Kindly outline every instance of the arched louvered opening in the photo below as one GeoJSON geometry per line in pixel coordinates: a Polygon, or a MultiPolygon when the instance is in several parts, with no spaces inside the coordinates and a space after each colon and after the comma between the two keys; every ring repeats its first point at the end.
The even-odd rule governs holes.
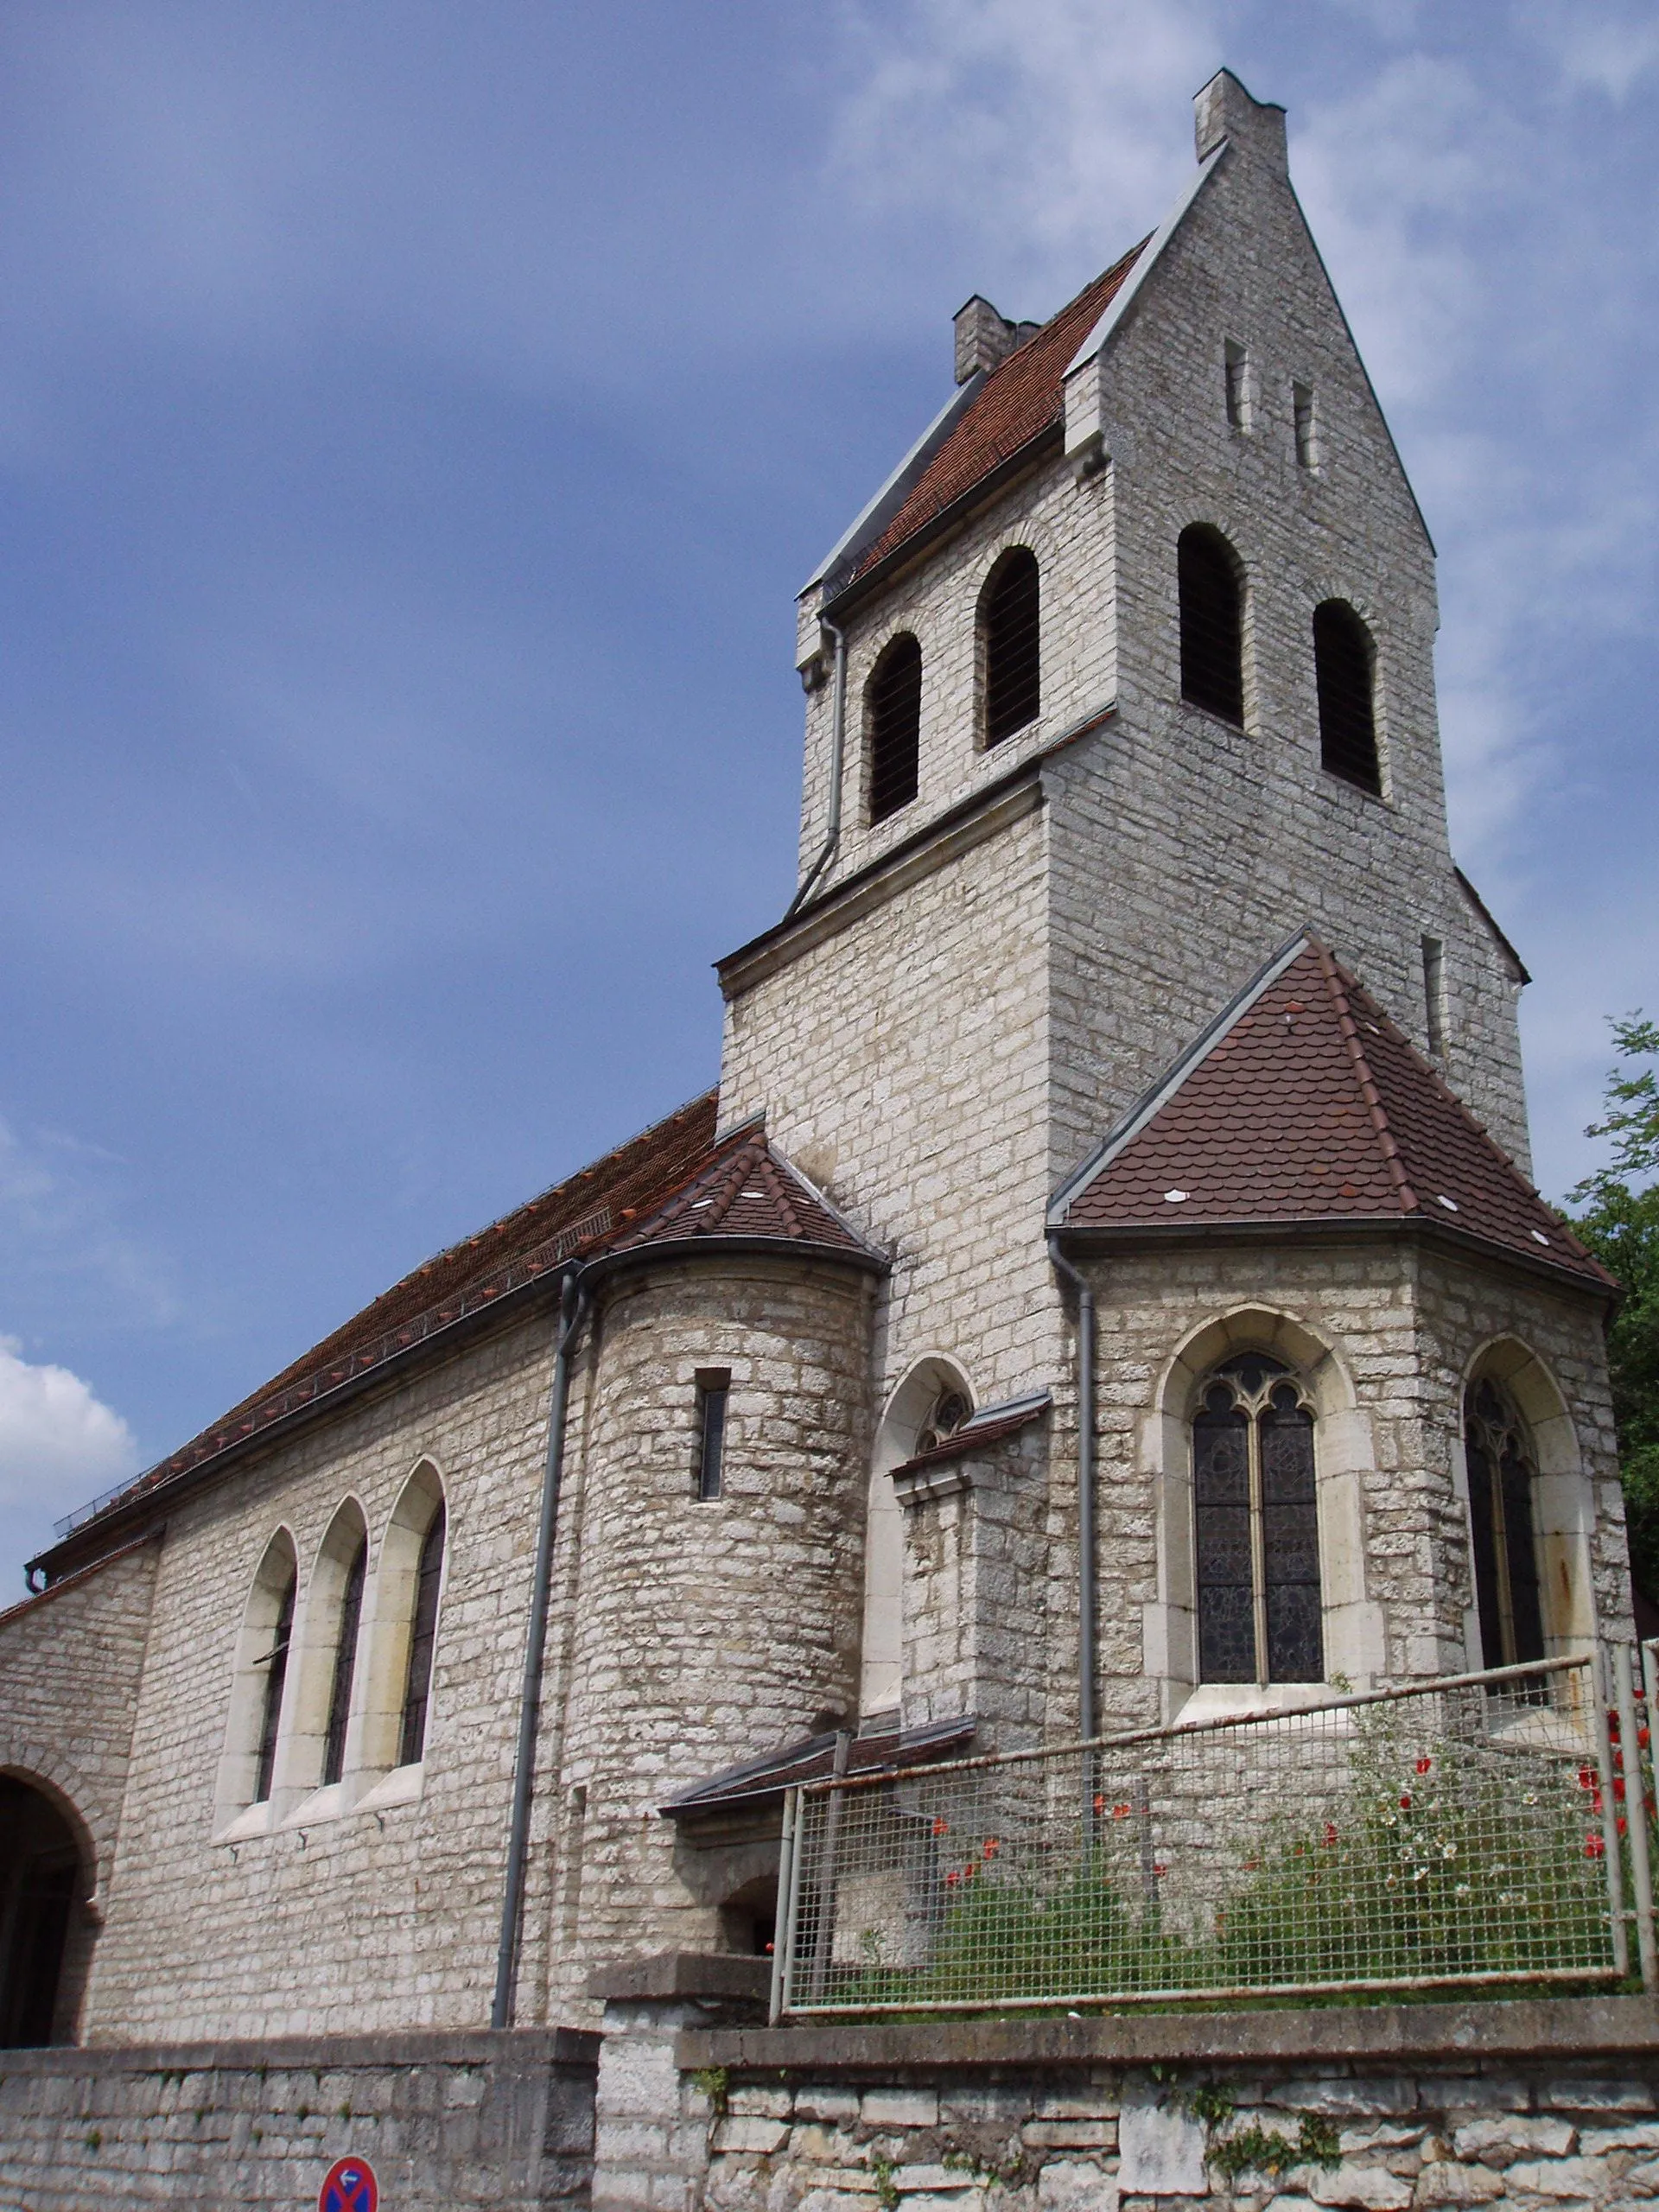
{"type": "Polygon", "coordinates": [[[1313,624],[1322,767],[1370,793],[1381,795],[1382,785],[1374,711],[1374,651],[1369,631],[1351,606],[1335,600],[1325,602],[1314,611],[1313,624]]]}
{"type": "Polygon", "coordinates": [[[1535,1516],[1535,1457],[1525,1422],[1509,1395],[1487,1376],[1471,1384],[1465,1401],[1465,1439],[1476,1594],[1484,1665],[1490,1667],[1523,1663],[1546,1656],[1535,1516]]]}
{"type": "Polygon", "coordinates": [[[1192,1426],[1200,1678],[1206,1682],[1262,1684],[1319,1681],[1324,1665],[1313,1411],[1304,1386],[1288,1367],[1264,1354],[1249,1353],[1228,1360],[1206,1382],[1192,1426]]]}
{"type": "Polygon", "coordinates": [[[359,1534],[346,1561],[333,1660],[329,1705],[325,1734],[321,1782],[325,1787],[340,1781],[344,1775],[346,1742],[355,1675],[367,1557],[366,1532],[359,1534]]]}
{"type": "Polygon", "coordinates": [[[260,1700],[260,1722],[252,1802],[264,1802],[271,1796],[283,1701],[292,1633],[297,1578],[296,1569],[290,1562],[276,1599],[276,1614],[270,1631],[270,1649],[255,1662],[263,1668],[264,1676],[260,1700]]]}
{"type": "Polygon", "coordinates": [[[979,622],[983,688],[984,743],[992,747],[1035,720],[1040,709],[1039,571],[1034,554],[1019,546],[1006,552],[993,567],[979,600],[979,622]]]}
{"type": "Polygon", "coordinates": [[[1178,543],[1178,561],[1182,697],[1188,702],[1241,726],[1243,717],[1243,591],[1238,564],[1230,547],[1217,531],[1205,525],[1192,525],[1183,531],[1178,543]]]}
{"type": "Polygon", "coordinates": [[[866,715],[869,763],[868,817],[872,825],[890,817],[916,798],[918,785],[922,653],[915,636],[905,632],[893,639],[880,656],[866,690],[866,715]]]}

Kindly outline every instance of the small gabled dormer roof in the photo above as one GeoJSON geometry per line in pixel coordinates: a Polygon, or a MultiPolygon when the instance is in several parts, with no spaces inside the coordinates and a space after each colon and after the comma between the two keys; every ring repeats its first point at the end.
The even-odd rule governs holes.
{"type": "Polygon", "coordinates": [[[1050,1218],[1053,1229],[1096,1234],[1400,1225],[1477,1243],[1608,1293],[1617,1286],[1363,987],[1312,934],[1300,933],[1274,957],[1128,1113],[1054,1199],[1050,1218]]]}

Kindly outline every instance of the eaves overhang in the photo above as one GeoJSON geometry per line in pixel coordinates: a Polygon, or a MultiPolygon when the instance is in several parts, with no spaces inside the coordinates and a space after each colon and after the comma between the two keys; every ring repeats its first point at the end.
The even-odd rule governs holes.
{"type": "Polygon", "coordinates": [[[1252,1219],[1128,1223],[1101,1226],[1051,1226],[1047,1235],[1073,1258],[1196,1248],[1419,1242],[1443,1248],[1459,1255],[1549,1282],[1610,1312],[1617,1310],[1624,1294],[1617,1284],[1599,1284],[1583,1272],[1479,1236],[1425,1214],[1290,1217],[1252,1219]]]}

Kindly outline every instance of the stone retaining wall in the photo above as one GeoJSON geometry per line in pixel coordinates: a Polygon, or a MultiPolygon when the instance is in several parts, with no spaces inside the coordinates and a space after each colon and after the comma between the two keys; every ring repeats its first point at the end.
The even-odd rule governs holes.
{"type": "MultiPolygon", "coordinates": [[[[1659,2003],[1625,1998],[1128,2018],[681,2032],[681,2124],[701,2118],[704,2162],[671,2202],[724,2212],[1315,2212],[1325,2207],[1397,2212],[1511,2203],[1535,2212],[1644,2204],[1659,2196],[1659,2003]],[[1254,2130],[1259,2162],[1229,2175],[1226,2145],[1254,2130]]],[[[595,2202],[620,2205],[639,2201],[601,2171],[595,2202]]],[[[650,2202],[671,2203],[659,2177],[650,2202]]]]}
{"type": "Polygon", "coordinates": [[[595,2036],[556,2030],[490,2034],[422,2033],[285,2042],[0,2051],[0,2212],[87,2212],[87,2208],[190,2207],[193,2212],[239,2212],[250,2207],[311,2208],[334,2160],[353,2153],[373,2163],[386,2212],[544,2212],[544,2208],[586,2206],[591,2182],[595,2036]]]}

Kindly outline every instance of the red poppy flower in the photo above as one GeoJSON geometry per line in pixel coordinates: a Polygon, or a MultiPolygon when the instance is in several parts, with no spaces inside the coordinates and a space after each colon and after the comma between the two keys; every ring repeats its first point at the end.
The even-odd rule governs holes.
{"type": "Polygon", "coordinates": [[[1602,1858],[1605,1854],[1605,1847],[1604,1839],[1599,1834],[1592,1834],[1586,1837],[1583,1852],[1587,1859],[1595,1859],[1602,1858]]]}
{"type": "Polygon", "coordinates": [[[965,1882],[972,1880],[977,1872],[977,1864],[969,1862],[963,1870],[962,1878],[965,1882]]]}
{"type": "Polygon", "coordinates": [[[1326,1822],[1322,1837],[1326,1847],[1333,1847],[1338,1841],[1338,1830],[1334,1823],[1326,1822]]]}
{"type": "Polygon", "coordinates": [[[1112,1808],[1112,1815],[1115,1820],[1122,1820],[1129,1816],[1131,1807],[1126,1802],[1121,1802],[1114,1805],[1112,1808]]]}
{"type": "Polygon", "coordinates": [[[988,1859],[995,1854],[1000,1849],[1000,1839],[993,1837],[985,1840],[982,1846],[982,1854],[984,1858],[988,1859]]]}
{"type": "Polygon", "coordinates": [[[1412,1796],[1408,1793],[1404,1793],[1400,1796],[1399,1804],[1401,1808],[1406,1810],[1411,1809],[1413,1802],[1412,1796]]]}
{"type": "Polygon", "coordinates": [[[1650,1746],[1650,1731],[1647,1726],[1638,1727],[1637,1741],[1639,1748],[1646,1750],[1650,1746]]]}
{"type": "Polygon", "coordinates": [[[1433,1760],[1427,1756],[1419,1757],[1415,1764],[1415,1772],[1421,1776],[1430,1772],[1433,1760]]]}
{"type": "Polygon", "coordinates": [[[1613,1782],[1613,1794],[1616,1800],[1622,1801],[1626,1794],[1624,1780],[1620,1777],[1616,1776],[1613,1782]]]}
{"type": "Polygon", "coordinates": [[[947,1886],[955,1886],[960,1884],[961,1877],[960,1872],[953,1868],[946,1872],[945,1880],[947,1886]]]}
{"type": "Polygon", "coordinates": [[[1098,1794],[1094,1797],[1093,1805],[1093,1810],[1097,1816],[1103,1814],[1105,1808],[1105,1801],[1103,1794],[1098,1794]]]}
{"type": "Polygon", "coordinates": [[[941,1816],[935,1818],[932,1823],[931,1833],[936,1837],[942,1836],[948,1833],[948,1822],[941,1816]]]}
{"type": "Polygon", "coordinates": [[[1166,1864],[1155,1862],[1153,1870],[1155,1877],[1161,1878],[1166,1875],[1169,1870],[1166,1864]]]}
{"type": "Polygon", "coordinates": [[[1586,1790],[1594,1789],[1597,1784],[1597,1774],[1593,1768],[1583,1765],[1579,1771],[1579,1785],[1586,1790]]]}

